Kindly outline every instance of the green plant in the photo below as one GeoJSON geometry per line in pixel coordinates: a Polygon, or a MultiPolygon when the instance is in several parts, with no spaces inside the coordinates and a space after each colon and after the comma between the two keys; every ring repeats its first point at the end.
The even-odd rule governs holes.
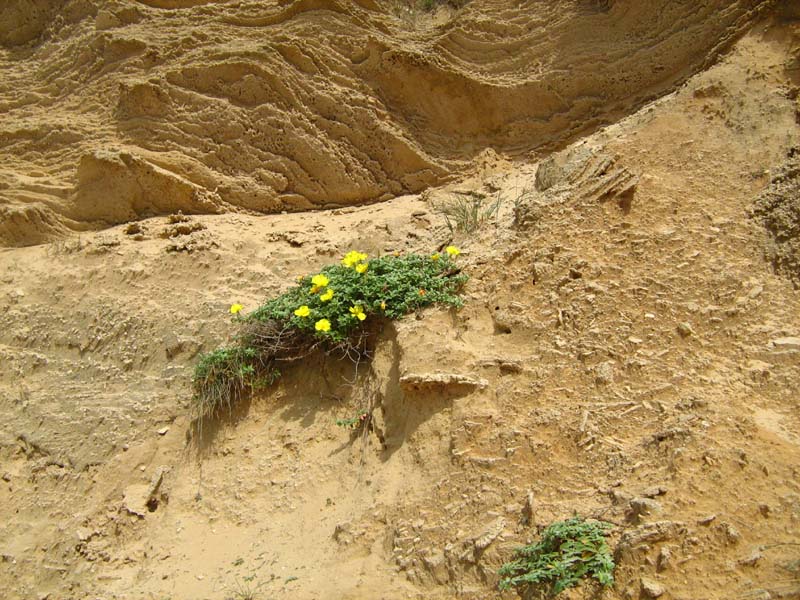
{"type": "Polygon", "coordinates": [[[366,355],[370,339],[385,319],[396,319],[433,303],[461,307],[462,301],[458,294],[467,278],[456,265],[457,249],[451,245],[444,252],[426,256],[415,254],[379,257],[371,260],[364,254],[354,251],[347,254],[340,264],[326,266],[317,275],[300,277],[295,286],[245,316],[240,316],[241,304],[230,307],[240,328],[233,346],[219,349],[202,356],[195,369],[193,380],[197,412],[200,418],[230,407],[244,392],[273,383],[278,376],[277,364],[297,360],[318,349],[330,354],[337,353],[357,361],[366,355]]]}
{"type": "Polygon", "coordinates": [[[355,430],[361,427],[365,423],[366,423],[369,416],[369,412],[362,410],[355,416],[350,418],[342,419],[338,419],[335,424],[340,427],[355,430]]]}
{"type": "Polygon", "coordinates": [[[607,586],[613,583],[614,562],[606,541],[606,533],[613,526],[607,523],[595,521],[587,521],[577,517],[551,524],[545,529],[539,542],[517,549],[514,560],[503,565],[498,573],[501,577],[499,585],[501,591],[513,587],[550,587],[550,594],[554,596],[566,589],[574,586],[584,577],[593,577],[602,585],[607,586]]]}
{"type": "Polygon", "coordinates": [[[443,215],[447,225],[451,232],[472,233],[493,219],[497,218],[502,199],[498,195],[490,199],[484,194],[473,191],[469,192],[456,192],[453,197],[435,207],[436,211],[443,215]]]}
{"type": "Polygon", "coordinates": [[[202,356],[195,368],[194,375],[195,386],[201,385],[203,393],[195,395],[200,416],[212,413],[220,408],[230,409],[233,402],[247,389],[253,390],[271,385],[279,376],[277,369],[265,363],[256,348],[245,346],[235,346],[216,350],[202,356]]]}
{"type": "Polygon", "coordinates": [[[234,586],[232,586],[226,596],[226,600],[256,600],[258,593],[268,582],[261,582],[255,585],[256,575],[252,573],[251,575],[243,577],[241,581],[236,578],[234,586]]]}

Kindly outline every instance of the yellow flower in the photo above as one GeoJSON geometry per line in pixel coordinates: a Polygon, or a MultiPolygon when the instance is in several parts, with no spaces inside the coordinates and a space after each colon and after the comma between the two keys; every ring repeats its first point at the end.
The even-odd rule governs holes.
{"type": "Polygon", "coordinates": [[[357,265],[356,264],[355,269],[358,273],[362,274],[366,272],[368,268],[368,263],[361,263],[357,265]]]}
{"type": "Polygon", "coordinates": [[[434,253],[436,254],[431,255],[431,260],[436,261],[438,261],[440,258],[440,254],[438,253],[434,253]]]}
{"type": "Polygon", "coordinates": [[[318,331],[326,332],[330,330],[331,326],[329,319],[321,319],[315,323],[315,329],[318,331]]]}
{"type": "Polygon", "coordinates": [[[330,300],[333,297],[334,293],[333,289],[329,288],[328,289],[328,290],[322,294],[320,295],[320,299],[322,302],[326,302],[330,300]]]}
{"type": "Polygon", "coordinates": [[[386,303],[382,301],[380,305],[381,309],[384,310],[386,309],[386,303]]]}
{"type": "Polygon", "coordinates": [[[349,311],[351,314],[359,320],[362,321],[366,319],[366,315],[364,312],[362,306],[357,305],[350,308],[349,311]]]}
{"type": "Polygon", "coordinates": [[[324,274],[318,274],[312,277],[311,282],[317,289],[323,288],[329,284],[329,280],[324,274]]]}
{"type": "Polygon", "coordinates": [[[240,304],[236,303],[231,305],[230,309],[230,313],[235,315],[238,314],[244,307],[240,304]]]}
{"type": "Polygon", "coordinates": [[[294,311],[295,315],[299,317],[305,317],[309,316],[311,311],[307,305],[303,305],[294,311]]]}
{"type": "Polygon", "coordinates": [[[454,258],[460,255],[460,250],[454,246],[451,245],[446,248],[445,251],[448,255],[454,258]]]}
{"type": "Polygon", "coordinates": [[[342,263],[344,266],[349,268],[354,266],[358,263],[367,259],[367,255],[356,251],[349,251],[342,260],[342,263]]]}

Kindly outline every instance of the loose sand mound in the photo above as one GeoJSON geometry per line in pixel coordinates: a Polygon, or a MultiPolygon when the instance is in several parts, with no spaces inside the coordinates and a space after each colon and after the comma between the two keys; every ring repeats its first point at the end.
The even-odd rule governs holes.
{"type": "Polygon", "coordinates": [[[560,1],[475,1],[458,10],[443,8],[434,14],[411,12],[401,3],[385,1],[301,0],[296,2],[172,0],[11,0],[0,16],[0,165],[0,244],[33,244],[53,237],[65,228],[82,229],[181,210],[206,214],[234,208],[269,213],[383,200],[439,184],[465,168],[473,157],[487,147],[516,155],[555,146],[626,113],[669,90],[717,57],[770,3],[764,0],[716,0],[704,3],[624,0],[612,2],[560,1]]]}

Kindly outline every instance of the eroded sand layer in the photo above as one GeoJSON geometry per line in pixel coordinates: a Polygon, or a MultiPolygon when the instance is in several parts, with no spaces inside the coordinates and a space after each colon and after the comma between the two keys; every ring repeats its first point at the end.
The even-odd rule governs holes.
{"type": "Polygon", "coordinates": [[[92,228],[173,212],[208,214],[241,209],[266,213],[372,202],[421,191],[463,172],[471,160],[487,148],[516,155],[551,148],[623,115],[671,89],[717,57],[771,3],[761,0],[715,0],[705,3],[621,0],[615,2],[486,0],[467,3],[462,10],[441,9],[434,15],[411,12],[397,1],[302,0],[298,2],[170,0],[6,0],[0,24],[0,244],[29,246],[74,229],[92,228]]]}

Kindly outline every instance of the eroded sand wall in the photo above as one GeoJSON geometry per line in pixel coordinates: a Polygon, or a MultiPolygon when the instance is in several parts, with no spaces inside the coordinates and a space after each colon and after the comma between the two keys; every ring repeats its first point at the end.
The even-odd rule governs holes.
{"type": "Polygon", "coordinates": [[[240,208],[264,213],[364,203],[422,190],[464,170],[470,160],[487,148],[514,155],[556,147],[666,92],[706,64],[773,3],[763,0],[715,0],[707,3],[621,0],[614,2],[473,0],[462,9],[412,14],[397,2],[326,0],[217,2],[206,0],[10,0],[0,18],[0,244],[37,244],[70,229],[92,228],[170,212],[211,213],[240,208]]]}

